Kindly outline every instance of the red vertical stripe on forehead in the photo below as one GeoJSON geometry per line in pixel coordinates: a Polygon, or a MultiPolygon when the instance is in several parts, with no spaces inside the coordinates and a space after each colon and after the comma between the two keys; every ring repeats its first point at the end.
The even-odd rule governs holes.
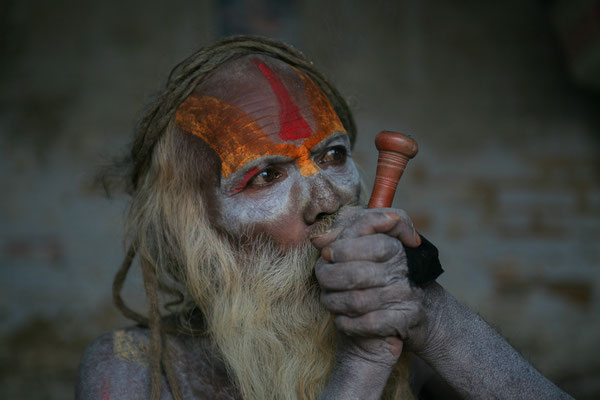
{"type": "Polygon", "coordinates": [[[255,59],[253,61],[258,67],[267,79],[279,103],[280,129],[279,136],[285,141],[303,139],[309,137],[311,133],[311,129],[300,113],[298,108],[290,96],[286,88],[279,77],[265,64],[255,59]]]}

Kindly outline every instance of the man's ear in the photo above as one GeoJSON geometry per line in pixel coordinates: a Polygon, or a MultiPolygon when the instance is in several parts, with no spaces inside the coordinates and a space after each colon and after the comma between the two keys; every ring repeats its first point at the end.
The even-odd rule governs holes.
{"type": "Polygon", "coordinates": [[[214,218],[219,214],[220,206],[217,200],[216,193],[220,186],[221,180],[221,161],[218,156],[202,138],[182,130],[175,125],[170,128],[170,134],[173,145],[176,167],[179,173],[183,178],[182,185],[184,185],[184,190],[189,190],[201,194],[210,221],[214,224],[214,218]]]}
{"type": "Polygon", "coordinates": [[[196,135],[186,132],[175,125],[170,129],[171,136],[174,143],[175,155],[178,167],[187,179],[189,184],[195,186],[196,190],[214,189],[220,186],[221,168],[221,161],[217,154],[210,148],[206,142],[196,135]]]}

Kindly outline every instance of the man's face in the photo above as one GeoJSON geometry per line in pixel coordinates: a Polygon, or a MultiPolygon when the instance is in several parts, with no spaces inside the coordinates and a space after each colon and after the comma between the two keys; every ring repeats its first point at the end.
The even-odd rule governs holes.
{"type": "Polygon", "coordinates": [[[359,193],[359,176],[350,155],[350,140],[327,98],[309,78],[281,61],[262,56],[252,55],[227,63],[220,67],[181,104],[177,111],[176,120],[182,130],[201,137],[220,158],[221,181],[219,187],[206,189],[213,191],[212,196],[207,196],[209,209],[220,228],[237,237],[246,233],[253,235],[265,234],[280,246],[295,246],[304,242],[317,230],[320,217],[336,212],[342,205],[357,201],[359,193]]]}

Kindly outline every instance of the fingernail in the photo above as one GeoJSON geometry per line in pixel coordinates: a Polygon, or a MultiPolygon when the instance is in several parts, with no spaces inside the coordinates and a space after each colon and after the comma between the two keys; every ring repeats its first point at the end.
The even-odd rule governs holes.
{"type": "Polygon", "coordinates": [[[321,253],[322,258],[326,260],[326,261],[333,262],[333,250],[329,247],[324,248],[321,253]]]}
{"type": "Polygon", "coordinates": [[[399,218],[398,214],[397,214],[393,212],[386,212],[385,215],[389,218],[393,220],[398,220],[399,218]]]}
{"type": "Polygon", "coordinates": [[[390,345],[389,349],[393,356],[398,357],[401,355],[403,347],[403,343],[399,338],[393,337],[388,337],[384,340],[390,345]]]}
{"type": "Polygon", "coordinates": [[[420,246],[422,242],[421,238],[417,231],[415,231],[415,240],[417,244],[417,246],[420,246]]]}

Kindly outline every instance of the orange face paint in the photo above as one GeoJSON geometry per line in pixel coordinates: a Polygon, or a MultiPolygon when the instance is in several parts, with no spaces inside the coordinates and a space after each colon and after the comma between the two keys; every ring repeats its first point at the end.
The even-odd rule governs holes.
{"type": "Polygon", "coordinates": [[[314,146],[335,132],[346,132],[342,124],[325,94],[318,88],[312,80],[297,70],[293,70],[297,82],[293,82],[288,74],[284,79],[264,61],[254,58],[244,65],[245,70],[259,75],[256,79],[264,79],[264,85],[252,86],[248,93],[242,92],[239,97],[245,96],[253,101],[244,103],[244,107],[253,110],[248,112],[224,99],[206,93],[199,89],[187,98],[179,107],[176,113],[176,122],[182,130],[201,137],[215,152],[221,159],[222,175],[226,178],[248,163],[265,156],[280,155],[295,159],[303,176],[311,176],[318,172],[318,166],[312,161],[310,151],[314,146]],[[272,113],[269,104],[278,108],[277,118],[279,130],[273,124],[261,125],[272,113]],[[303,97],[308,107],[299,107],[296,100],[303,97]],[[256,112],[256,105],[265,103],[264,118],[260,107],[256,112]],[[253,119],[250,113],[259,117],[253,119]]]}

